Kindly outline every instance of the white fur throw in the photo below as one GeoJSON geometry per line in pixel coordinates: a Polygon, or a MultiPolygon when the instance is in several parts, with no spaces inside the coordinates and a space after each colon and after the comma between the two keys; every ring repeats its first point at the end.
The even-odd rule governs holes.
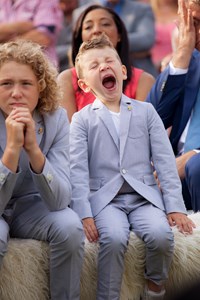
{"type": "MultiPolygon", "coordinates": [[[[10,239],[8,251],[4,258],[2,268],[0,274],[0,300],[49,300],[49,269],[48,271],[49,260],[48,246],[46,243],[33,240],[10,239]]],[[[185,236],[179,232],[174,227],[175,241],[175,252],[166,287],[168,297],[172,295],[180,289],[200,278],[200,213],[188,215],[196,223],[197,227],[192,235],[185,236]]],[[[139,300],[144,287],[145,248],[143,242],[136,237],[135,234],[131,233],[128,249],[125,258],[125,268],[123,278],[121,293],[121,300],[139,300]]],[[[98,248],[98,244],[91,244],[86,241],[85,248],[85,256],[81,281],[81,300],[95,300],[97,274],[96,267],[98,248]]]]}

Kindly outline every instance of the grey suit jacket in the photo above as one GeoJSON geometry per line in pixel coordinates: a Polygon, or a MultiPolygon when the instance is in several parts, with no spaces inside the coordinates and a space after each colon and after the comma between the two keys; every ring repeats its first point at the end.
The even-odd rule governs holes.
{"type": "MultiPolygon", "coordinates": [[[[19,164],[17,173],[13,173],[3,165],[0,159],[0,214],[1,216],[5,209],[16,207],[20,202],[25,200],[29,203],[39,198],[44,202],[50,211],[59,210],[64,208],[69,205],[71,198],[70,170],[69,167],[69,124],[65,110],[61,108],[51,114],[44,114],[43,118],[39,113],[34,113],[34,118],[36,126],[36,130],[37,140],[40,147],[46,158],[44,168],[42,174],[35,174],[31,169],[26,154],[24,150],[21,152],[19,164]]],[[[1,159],[6,146],[6,137],[5,118],[0,110],[0,157],[1,159]]]]}
{"type": "Polygon", "coordinates": [[[113,121],[108,110],[97,98],[94,103],[85,107],[74,115],[70,127],[70,152],[72,195],[72,207],[79,215],[81,219],[83,218],[95,216],[115,197],[125,180],[132,188],[146,199],[167,213],[174,212],[181,212],[186,213],[185,206],[182,197],[181,183],[178,175],[174,155],[161,119],[151,104],[132,100],[124,95],[121,100],[120,109],[120,137],[118,137],[113,121]],[[151,160],[157,172],[162,189],[162,193],[159,189],[154,178],[151,160]]]}

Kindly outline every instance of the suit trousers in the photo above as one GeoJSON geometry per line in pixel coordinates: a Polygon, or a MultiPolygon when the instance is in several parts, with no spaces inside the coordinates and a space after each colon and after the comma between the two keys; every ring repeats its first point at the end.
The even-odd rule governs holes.
{"type": "Polygon", "coordinates": [[[96,225],[99,232],[99,238],[100,246],[98,258],[98,277],[97,300],[116,300],[120,299],[120,293],[124,264],[124,255],[128,245],[130,230],[134,231],[137,236],[143,240],[146,246],[146,261],[145,278],[151,280],[159,285],[163,284],[168,277],[168,273],[172,258],[174,247],[174,237],[166,216],[165,212],[156,207],[136,193],[119,195],[102,210],[95,218],[96,225]]]}
{"type": "Polygon", "coordinates": [[[183,181],[182,182],[182,187],[183,195],[186,206],[187,209],[191,209],[195,212],[200,211],[200,187],[199,183],[200,173],[200,153],[198,153],[190,158],[186,164],[185,171],[185,177],[183,181]]]}
{"type": "Polygon", "coordinates": [[[41,240],[49,243],[50,251],[50,299],[55,300],[80,300],[80,278],[84,249],[84,237],[82,225],[76,213],[69,208],[58,211],[49,211],[45,206],[43,202],[35,197],[29,204],[26,200],[18,202],[9,226],[3,218],[0,219],[0,264],[7,249],[7,244],[10,230],[10,237],[41,240]]]}

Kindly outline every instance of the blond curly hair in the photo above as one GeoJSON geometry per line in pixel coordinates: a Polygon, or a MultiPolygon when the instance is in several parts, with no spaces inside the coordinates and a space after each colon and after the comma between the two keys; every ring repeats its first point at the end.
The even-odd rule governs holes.
{"type": "Polygon", "coordinates": [[[42,47],[36,43],[30,41],[24,40],[19,40],[15,41],[12,41],[0,44],[0,69],[3,64],[10,61],[14,61],[18,63],[30,66],[34,73],[38,81],[40,92],[38,103],[36,108],[41,114],[47,112],[53,112],[58,108],[60,99],[60,91],[59,87],[57,83],[57,78],[58,72],[57,70],[44,53],[42,47]]]}

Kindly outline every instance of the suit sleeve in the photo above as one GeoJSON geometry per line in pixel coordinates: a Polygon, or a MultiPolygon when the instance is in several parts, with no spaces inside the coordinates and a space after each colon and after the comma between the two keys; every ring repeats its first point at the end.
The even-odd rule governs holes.
{"type": "Polygon", "coordinates": [[[82,118],[80,112],[73,115],[72,121],[70,127],[70,162],[72,190],[72,197],[71,206],[78,214],[81,219],[89,217],[93,217],[89,200],[90,187],[89,186],[89,172],[88,149],[88,135],[87,126],[84,122],[82,118]]]}
{"type": "MultiPolygon", "coordinates": [[[[71,196],[70,170],[69,161],[69,123],[65,111],[61,109],[57,114],[57,120],[53,119],[48,121],[54,122],[55,130],[55,136],[48,148],[48,152],[44,153],[45,157],[45,163],[42,174],[36,174],[32,172],[32,176],[35,184],[40,193],[41,197],[48,207],[50,211],[53,211],[63,209],[70,204],[71,196]]],[[[47,136],[52,134],[50,128],[48,128],[47,136]]]]}
{"type": "Polygon", "coordinates": [[[171,126],[172,125],[174,113],[176,109],[176,107],[183,97],[182,95],[186,77],[186,74],[180,75],[170,75],[169,72],[169,67],[167,67],[158,77],[155,83],[149,93],[147,97],[146,101],[151,103],[154,107],[161,118],[164,124],[165,128],[167,128],[171,126]]]}
{"type": "Polygon", "coordinates": [[[182,188],[176,165],[175,157],[170,143],[165,129],[161,120],[154,108],[150,104],[148,111],[148,127],[150,139],[151,155],[154,166],[158,176],[159,181],[161,186],[164,205],[167,213],[175,212],[179,212],[186,213],[184,202],[182,196],[182,188]]]}

